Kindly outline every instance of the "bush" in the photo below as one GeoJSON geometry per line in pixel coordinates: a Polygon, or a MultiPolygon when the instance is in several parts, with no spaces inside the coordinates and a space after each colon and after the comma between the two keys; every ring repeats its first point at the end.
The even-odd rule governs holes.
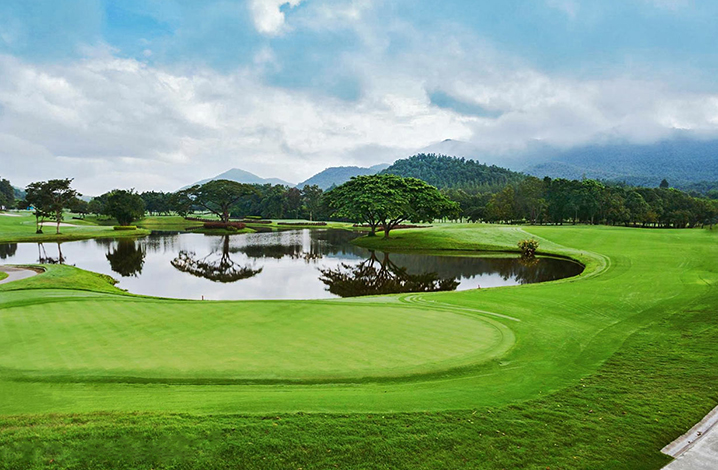
{"type": "Polygon", "coordinates": [[[260,220],[263,218],[260,216],[246,216],[245,219],[256,220],[260,220]]]}
{"type": "Polygon", "coordinates": [[[113,226],[114,230],[120,231],[135,230],[138,228],[136,226],[128,225],[121,225],[119,226],[113,226]]]}
{"type": "Polygon", "coordinates": [[[533,258],[539,246],[539,242],[534,239],[521,240],[523,241],[518,242],[518,246],[521,251],[524,258],[533,258]]]}
{"type": "Polygon", "coordinates": [[[289,226],[325,226],[328,224],[325,222],[298,222],[294,223],[286,222],[278,222],[277,226],[278,225],[289,226]]]}
{"type": "Polygon", "coordinates": [[[224,229],[234,231],[245,228],[247,226],[241,222],[230,222],[226,223],[219,221],[209,221],[203,223],[203,228],[208,229],[224,229]]]}

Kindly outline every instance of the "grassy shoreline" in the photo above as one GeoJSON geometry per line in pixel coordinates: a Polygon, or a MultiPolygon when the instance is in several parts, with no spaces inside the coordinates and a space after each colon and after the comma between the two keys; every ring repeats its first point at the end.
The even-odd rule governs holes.
{"type": "MultiPolygon", "coordinates": [[[[588,266],[581,276],[545,284],[472,291],[324,301],[193,302],[143,298],[124,294],[90,274],[66,266],[0,290],[0,321],[8,328],[25,328],[12,319],[59,318],[72,333],[88,328],[113,334],[85,335],[68,350],[57,340],[49,340],[57,356],[80,355],[71,362],[42,369],[49,357],[32,342],[13,343],[19,360],[36,371],[8,370],[9,362],[0,363],[0,393],[9,398],[0,408],[0,468],[43,468],[51,458],[58,468],[222,468],[239,465],[245,468],[584,468],[657,469],[670,460],[658,450],[690,427],[718,402],[718,363],[713,340],[718,334],[718,320],[713,313],[718,302],[718,271],[711,261],[718,255],[717,234],[704,230],[642,230],[605,227],[503,227],[444,224],[433,228],[392,232],[392,239],[362,238],[356,243],[376,249],[433,250],[514,250],[517,239],[540,237],[542,252],[574,258],[588,266]],[[386,327],[384,344],[417,340],[415,348],[440,334],[465,330],[474,323],[452,325],[457,314],[469,320],[499,322],[514,333],[517,341],[497,358],[487,358],[464,373],[442,377],[407,375],[387,384],[369,376],[365,382],[289,385],[173,385],[169,383],[128,384],[93,381],[92,367],[72,369],[73,363],[99,356],[87,354],[97,338],[105,349],[125,344],[124,357],[136,351],[138,359],[152,357],[156,365],[134,370],[157,378],[161,362],[192,357],[196,367],[185,368],[183,373],[200,378],[222,377],[219,352],[230,358],[231,343],[214,352],[217,340],[197,333],[217,331],[241,341],[256,325],[272,325],[272,321],[308,322],[310,311],[316,320],[334,317],[337,327],[326,336],[330,342],[304,357],[305,344],[320,344],[311,335],[293,345],[280,337],[255,361],[246,362],[240,369],[276,362],[271,375],[297,370],[315,377],[324,361],[348,361],[369,352],[364,361],[400,360],[404,346],[373,355],[375,347],[343,351],[326,345],[359,338],[340,328],[342,320],[359,332],[377,322],[370,314],[383,312],[407,316],[435,312],[438,328],[434,334],[421,325],[415,334],[400,336],[407,328],[386,327]],[[81,378],[77,383],[51,381],[57,373],[81,378]],[[169,342],[156,335],[169,327],[174,332],[169,342]],[[142,353],[150,338],[162,348],[142,353]],[[32,380],[32,374],[46,374],[50,381],[32,380]],[[288,352],[271,357],[285,343],[288,352]],[[300,364],[313,364],[315,372],[300,364]],[[186,331],[173,325],[189,325],[186,331]]],[[[102,373],[112,372],[113,356],[105,354],[102,373]]],[[[39,323],[32,333],[51,338],[39,323]]],[[[10,346],[12,336],[0,341],[0,347],[10,346]]]]}

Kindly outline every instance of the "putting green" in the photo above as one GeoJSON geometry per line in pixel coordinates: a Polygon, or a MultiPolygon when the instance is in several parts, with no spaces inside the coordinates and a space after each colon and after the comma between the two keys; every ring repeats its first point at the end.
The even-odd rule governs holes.
{"type": "Polygon", "coordinates": [[[427,374],[479,363],[504,352],[513,344],[514,336],[504,324],[476,315],[464,315],[445,310],[409,309],[399,304],[388,304],[380,308],[358,304],[346,306],[335,302],[315,303],[310,310],[299,303],[289,306],[285,303],[215,303],[208,310],[190,302],[183,303],[145,300],[125,301],[96,299],[81,302],[73,301],[0,309],[0,369],[5,377],[52,381],[74,381],[169,382],[182,379],[201,383],[224,382],[340,381],[427,374]]]}

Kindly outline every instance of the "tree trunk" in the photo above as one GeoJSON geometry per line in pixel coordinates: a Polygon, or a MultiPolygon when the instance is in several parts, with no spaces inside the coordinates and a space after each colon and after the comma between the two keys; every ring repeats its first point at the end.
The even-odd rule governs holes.
{"type": "Polygon", "coordinates": [[[61,213],[56,213],[56,223],[57,221],[56,230],[56,234],[60,234],[60,230],[61,218],[61,213]]]}
{"type": "Polygon", "coordinates": [[[382,224],[384,231],[384,237],[385,239],[389,239],[390,228],[390,224],[382,224]]]}

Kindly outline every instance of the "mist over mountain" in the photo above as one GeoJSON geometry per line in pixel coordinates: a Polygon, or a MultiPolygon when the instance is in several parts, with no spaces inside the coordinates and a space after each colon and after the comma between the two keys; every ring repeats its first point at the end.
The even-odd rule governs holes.
{"type": "Polygon", "coordinates": [[[525,168],[526,173],[539,177],[549,176],[571,179],[591,178],[625,182],[632,185],[643,186],[657,186],[664,177],[674,186],[679,187],[692,183],[704,181],[718,181],[718,140],[703,141],[680,138],[645,145],[627,144],[588,145],[565,150],[545,149],[528,156],[535,163],[525,168]]]}
{"type": "Polygon", "coordinates": [[[298,184],[297,187],[302,188],[306,185],[318,185],[322,190],[326,190],[335,185],[337,186],[342,184],[355,176],[370,175],[375,174],[390,166],[389,164],[379,164],[369,167],[345,166],[328,168],[316,174],[310,178],[298,184]]]}
{"type": "Polygon", "coordinates": [[[636,186],[657,186],[664,177],[675,187],[688,188],[695,183],[718,181],[718,140],[702,140],[680,136],[650,144],[615,143],[582,145],[567,149],[561,149],[537,142],[525,150],[507,154],[487,151],[472,143],[448,139],[425,147],[420,153],[434,153],[471,159],[540,177],[575,179],[589,178],[621,182],[636,186]]]}
{"type": "MultiPolygon", "coordinates": [[[[587,178],[621,182],[636,186],[656,187],[664,177],[674,187],[691,190],[697,183],[718,181],[718,140],[702,140],[680,137],[649,144],[616,143],[583,145],[568,149],[561,149],[538,142],[527,150],[510,153],[498,153],[485,150],[473,143],[447,139],[407,153],[406,158],[396,160],[393,164],[381,164],[368,167],[349,166],[329,167],[295,186],[301,188],[307,185],[316,185],[325,190],[348,181],[352,177],[389,171],[402,176],[414,176],[440,187],[493,184],[514,179],[516,174],[523,173],[539,177],[578,179],[587,178]],[[453,159],[411,160],[409,155],[431,155],[463,158],[466,162],[459,164],[453,159]]],[[[235,168],[214,177],[196,182],[200,185],[211,180],[224,179],[251,184],[279,184],[290,186],[295,184],[276,178],[262,178],[250,172],[235,168]]]]}

